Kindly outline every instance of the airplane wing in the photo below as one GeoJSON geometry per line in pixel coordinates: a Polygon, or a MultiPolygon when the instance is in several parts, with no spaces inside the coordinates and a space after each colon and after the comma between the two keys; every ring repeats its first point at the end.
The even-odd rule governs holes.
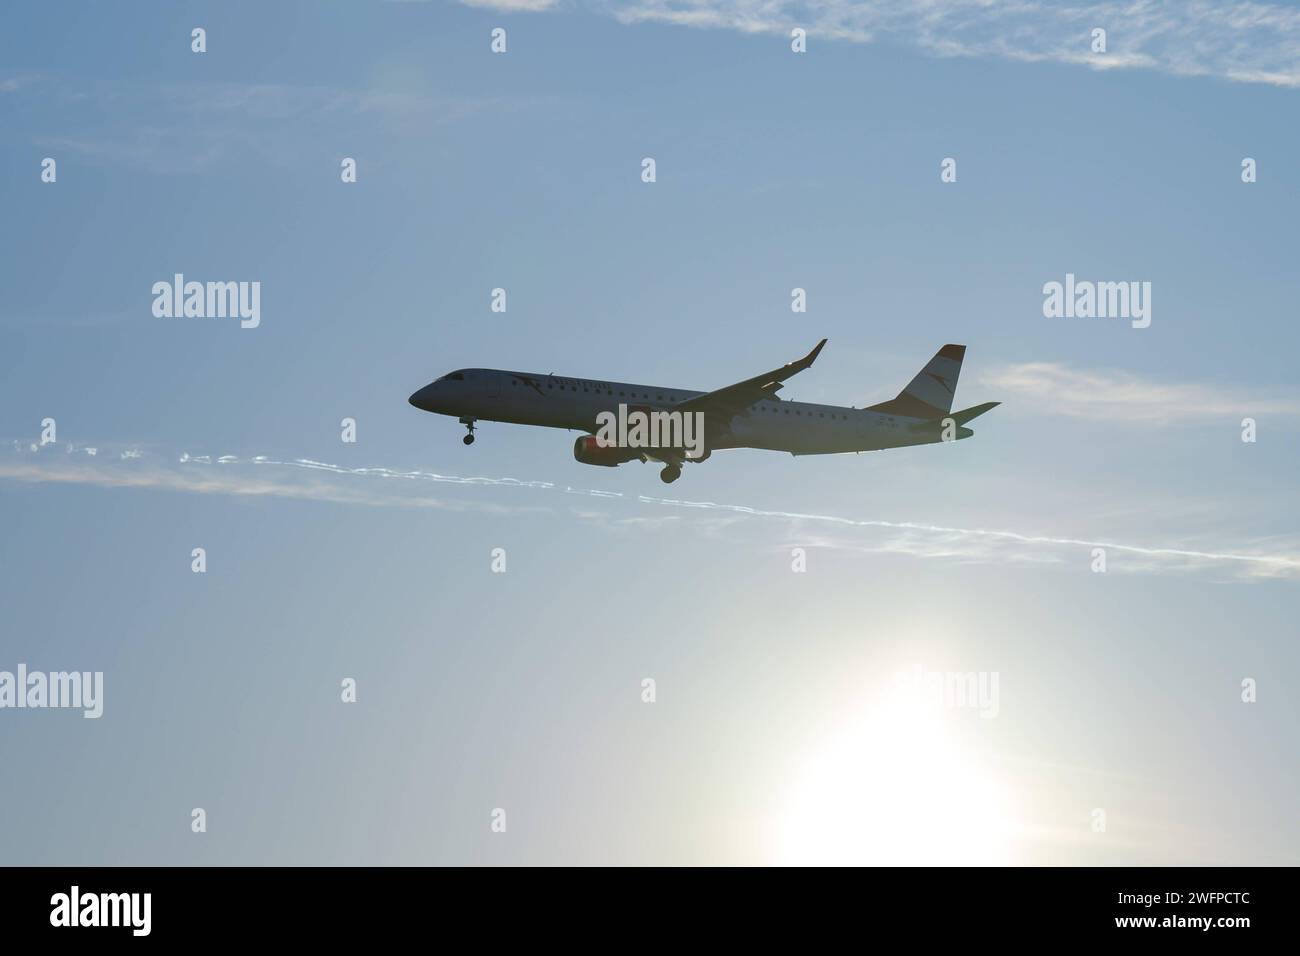
{"type": "Polygon", "coordinates": [[[779,368],[731,385],[692,398],[673,406],[674,410],[689,412],[704,412],[706,423],[711,419],[724,427],[732,417],[761,399],[772,396],[783,387],[783,381],[811,366],[828,340],[824,338],[806,356],[779,368]]]}

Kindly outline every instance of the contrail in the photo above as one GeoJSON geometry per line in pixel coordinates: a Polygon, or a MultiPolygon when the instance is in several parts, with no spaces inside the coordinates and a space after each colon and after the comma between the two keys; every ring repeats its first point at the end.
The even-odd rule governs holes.
{"type": "MultiPolygon", "coordinates": [[[[1050,546],[1098,548],[1158,558],[1235,562],[1271,567],[1283,573],[1300,572],[1300,558],[1246,554],[1165,547],[1151,547],[1107,541],[1025,534],[1013,531],[965,528],[914,522],[896,522],[877,519],[853,519],[840,516],[759,509],[748,506],[637,495],[636,500],[643,503],[669,507],[722,511],[753,517],[817,522],[857,528],[877,528],[1006,541],[1029,546],[1050,546]]],[[[271,464],[328,471],[343,475],[424,480],[465,484],[510,485],[553,490],[555,483],[508,478],[460,477],[420,471],[396,471],[380,467],[352,468],[306,459],[280,461],[258,456],[250,460],[256,464],[271,464]]],[[[564,492],[603,498],[625,498],[624,493],[587,489],[577,489],[566,486],[564,492]]],[[[237,462],[232,455],[217,461],[237,462]]],[[[182,460],[201,461],[184,456],[182,460]]]]}
{"type": "Polygon", "coordinates": [[[670,506],[729,511],[752,516],[823,522],[852,527],[870,527],[1005,540],[1030,545],[1074,546],[1105,549],[1156,557],[1167,557],[1219,561],[1236,561],[1274,565],[1281,569],[1300,571],[1300,558],[1241,554],[1172,548],[1157,548],[1103,541],[1024,534],[1011,531],[963,528],[912,522],[894,522],[875,519],[852,519],[837,516],[764,510],[743,506],[638,496],[641,502],[670,506]]]}
{"type": "MultiPolygon", "coordinates": [[[[272,470],[297,469],[345,478],[378,479],[392,485],[423,482],[469,486],[510,487],[547,491],[604,499],[616,498],[666,508],[717,511],[754,518],[817,523],[852,529],[882,529],[975,542],[981,540],[1037,548],[1098,548],[1155,559],[1227,563],[1245,567],[1261,576],[1300,577],[1300,557],[1288,554],[1251,554],[1228,551],[1138,545],[1114,541],[1027,534],[1009,530],[958,527],[923,522],[852,518],[834,515],[764,509],[742,505],[638,495],[506,477],[462,476],[415,469],[403,470],[380,467],[349,467],[307,458],[243,457],[181,454],[170,467],[162,457],[144,454],[137,445],[117,453],[96,447],[59,445],[66,454],[56,454],[31,443],[11,442],[15,455],[0,461],[0,478],[33,482],[68,482],[113,487],[145,487],[204,493],[297,497],[351,504],[447,508],[481,507],[491,511],[509,510],[490,504],[480,505],[416,495],[364,493],[346,485],[278,481],[268,475],[267,480],[238,477],[238,471],[245,467],[272,470]]],[[[897,545],[892,550],[923,555],[927,552],[897,545]]],[[[986,554],[967,552],[966,556],[989,558],[986,554]]]]}
{"type": "Polygon", "coordinates": [[[416,470],[395,470],[382,467],[367,467],[351,468],[304,458],[281,460],[260,456],[244,459],[229,455],[214,457],[205,455],[194,456],[184,453],[179,460],[181,464],[194,463],[223,465],[245,463],[301,468],[352,476],[431,481],[467,485],[507,485],[520,487],[550,489],[556,486],[549,482],[520,480],[511,478],[470,477],[454,476],[416,470]]]}

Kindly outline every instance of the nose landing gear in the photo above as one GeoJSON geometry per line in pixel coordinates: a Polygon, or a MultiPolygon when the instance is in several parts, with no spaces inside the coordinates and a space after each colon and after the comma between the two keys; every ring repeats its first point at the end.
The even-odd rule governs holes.
{"type": "Polygon", "coordinates": [[[669,484],[677,480],[681,475],[681,469],[679,465],[669,464],[662,469],[660,475],[661,479],[664,483],[669,484]]]}
{"type": "Polygon", "coordinates": [[[459,422],[467,426],[467,434],[462,438],[463,442],[466,446],[473,445],[475,438],[475,419],[466,417],[459,419],[459,422]]]}

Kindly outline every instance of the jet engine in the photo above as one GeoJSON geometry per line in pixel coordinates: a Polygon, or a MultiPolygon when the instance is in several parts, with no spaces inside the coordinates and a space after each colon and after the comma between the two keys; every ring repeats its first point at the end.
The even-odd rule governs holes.
{"type": "Polygon", "coordinates": [[[640,459],[641,455],[637,450],[615,446],[602,446],[594,435],[583,435],[575,441],[573,454],[578,462],[589,465],[608,467],[615,467],[625,462],[640,459]]]}

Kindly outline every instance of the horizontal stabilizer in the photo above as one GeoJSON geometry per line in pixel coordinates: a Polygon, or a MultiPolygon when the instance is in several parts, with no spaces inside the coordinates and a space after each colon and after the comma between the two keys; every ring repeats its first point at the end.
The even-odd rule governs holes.
{"type": "Polygon", "coordinates": [[[943,428],[946,422],[950,420],[959,426],[965,426],[967,423],[1001,404],[1000,402],[988,402],[921,422],[912,426],[912,431],[926,431],[943,428]]]}
{"type": "Polygon", "coordinates": [[[946,417],[952,418],[959,425],[964,425],[1001,404],[1000,402],[989,402],[951,413],[946,417]]]}

